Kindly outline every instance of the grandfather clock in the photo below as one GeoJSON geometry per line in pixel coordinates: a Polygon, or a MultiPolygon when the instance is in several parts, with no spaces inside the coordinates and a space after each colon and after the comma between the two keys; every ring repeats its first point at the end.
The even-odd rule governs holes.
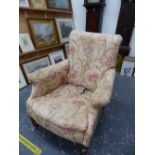
{"type": "Polygon", "coordinates": [[[84,0],[84,7],[86,7],[87,14],[86,15],[86,31],[91,32],[101,32],[102,20],[103,13],[103,9],[105,5],[105,0],[84,0]]]}

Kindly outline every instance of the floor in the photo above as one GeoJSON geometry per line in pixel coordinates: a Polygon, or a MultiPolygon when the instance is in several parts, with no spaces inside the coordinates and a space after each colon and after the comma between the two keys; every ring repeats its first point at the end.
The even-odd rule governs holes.
{"type": "MultiPolygon", "coordinates": [[[[115,82],[112,96],[111,101],[107,107],[104,110],[101,115],[101,117],[95,132],[93,139],[91,143],[88,151],[88,155],[135,155],[135,89],[135,82],[134,78],[130,78],[118,75],[117,74],[115,82]]],[[[30,94],[31,90],[31,86],[28,86],[20,90],[20,96],[19,100],[20,104],[19,109],[20,107],[20,125],[19,129],[21,134],[23,135],[36,145],[42,150],[42,155],[79,155],[81,150],[82,146],[71,142],[53,134],[45,129],[41,127],[34,129],[26,113],[25,103],[30,94]]],[[[19,151],[20,155],[32,155],[33,153],[20,143],[20,147],[19,151]]]]}

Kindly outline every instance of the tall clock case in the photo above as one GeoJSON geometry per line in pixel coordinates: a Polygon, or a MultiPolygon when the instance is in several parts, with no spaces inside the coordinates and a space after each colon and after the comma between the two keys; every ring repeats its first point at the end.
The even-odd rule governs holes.
{"type": "Polygon", "coordinates": [[[103,9],[105,5],[105,0],[85,0],[84,2],[84,6],[86,7],[87,14],[86,12],[86,31],[91,32],[101,32],[102,17],[103,15],[103,9]]]}

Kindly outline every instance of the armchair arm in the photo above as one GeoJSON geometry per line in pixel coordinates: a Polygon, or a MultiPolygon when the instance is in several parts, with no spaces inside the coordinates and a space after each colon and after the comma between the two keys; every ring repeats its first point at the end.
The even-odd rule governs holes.
{"type": "Polygon", "coordinates": [[[53,65],[42,69],[28,75],[28,79],[31,84],[32,82],[32,92],[30,98],[38,97],[44,95],[60,86],[61,85],[65,84],[67,81],[67,75],[69,67],[69,63],[68,60],[65,60],[57,64],[55,64],[53,65]]]}
{"type": "Polygon", "coordinates": [[[108,70],[104,73],[104,74],[102,79],[99,81],[98,81],[96,90],[95,91],[92,96],[92,105],[95,107],[101,106],[102,107],[108,104],[110,101],[111,96],[112,92],[113,85],[115,77],[115,69],[113,68],[108,70]]]}

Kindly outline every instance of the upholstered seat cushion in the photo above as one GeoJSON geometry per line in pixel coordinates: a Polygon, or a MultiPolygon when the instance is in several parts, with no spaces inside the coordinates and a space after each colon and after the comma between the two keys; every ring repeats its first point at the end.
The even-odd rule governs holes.
{"type": "Polygon", "coordinates": [[[45,126],[46,120],[47,120],[59,127],[74,129],[81,131],[82,131],[86,130],[87,124],[87,100],[79,96],[82,94],[84,88],[79,86],[79,87],[72,85],[68,84],[60,87],[54,91],[44,96],[38,97],[31,100],[27,105],[31,105],[31,108],[33,112],[37,116],[39,117],[44,121],[40,123],[44,126],[45,126]]]}
{"type": "Polygon", "coordinates": [[[92,92],[86,91],[84,93],[84,87],[80,86],[75,86],[70,84],[66,84],[58,88],[52,92],[46,95],[39,97],[32,98],[28,100],[26,105],[27,107],[27,111],[32,118],[39,124],[58,135],[64,137],[73,141],[74,142],[83,143],[83,145],[87,146],[90,141],[90,138],[93,131],[93,123],[94,123],[97,116],[98,112],[99,109],[94,109],[92,105],[91,104],[91,100],[92,92]]]}

